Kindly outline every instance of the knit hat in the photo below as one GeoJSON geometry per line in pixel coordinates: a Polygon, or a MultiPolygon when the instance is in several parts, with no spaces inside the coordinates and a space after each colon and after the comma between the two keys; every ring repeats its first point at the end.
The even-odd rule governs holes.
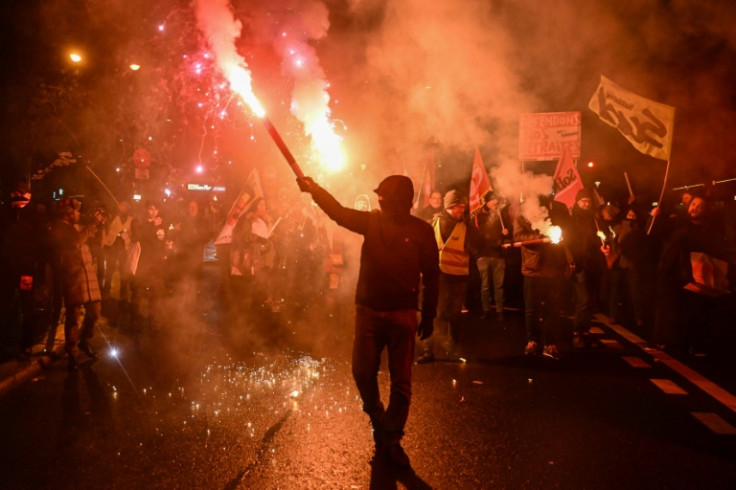
{"type": "Polygon", "coordinates": [[[575,200],[576,202],[582,199],[593,199],[593,195],[590,190],[584,188],[582,189],[581,189],[577,192],[575,200]]]}
{"type": "Polygon", "coordinates": [[[445,209],[450,209],[457,205],[463,204],[467,204],[467,200],[458,191],[453,189],[447,192],[444,197],[444,205],[445,209]]]}
{"type": "Polygon", "coordinates": [[[385,201],[394,202],[411,206],[414,196],[414,190],[412,182],[408,177],[400,175],[392,175],[382,180],[379,185],[374,191],[385,201]]]}

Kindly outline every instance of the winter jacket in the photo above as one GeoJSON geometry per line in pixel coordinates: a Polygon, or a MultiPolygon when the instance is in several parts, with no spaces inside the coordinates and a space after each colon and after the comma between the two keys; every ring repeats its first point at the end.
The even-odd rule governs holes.
{"type": "Polygon", "coordinates": [[[326,214],[340,225],[365,237],[361,251],[360,269],[356,294],[356,303],[380,311],[393,311],[403,309],[417,309],[421,274],[423,288],[422,295],[422,317],[435,318],[438,296],[439,255],[432,227],[424,221],[411,215],[406,211],[387,208],[382,211],[365,212],[343,207],[325,190],[315,184],[311,192],[314,200],[326,214]]]}
{"type": "MultiPolygon", "coordinates": [[[[549,278],[562,277],[568,274],[574,261],[572,255],[565,244],[540,243],[540,244],[525,245],[521,247],[522,267],[521,266],[522,275],[530,277],[545,277],[549,278]]],[[[520,242],[544,238],[538,230],[533,230],[529,221],[520,215],[514,223],[514,242],[520,242]]]]}
{"type": "Polygon", "coordinates": [[[51,238],[55,251],[61,283],[64,302],[67,307],[81,305],[89,302],[102,300],[91,253],[87,241],[94,231],[87,227],[78,227],[66,221],[57,221],[51,227],[51,238]]]}

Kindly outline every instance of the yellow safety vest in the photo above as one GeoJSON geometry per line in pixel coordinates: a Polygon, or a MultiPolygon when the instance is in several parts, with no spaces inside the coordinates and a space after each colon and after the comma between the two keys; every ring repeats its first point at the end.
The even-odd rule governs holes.
{"type": "Polygon", "coordinates": [[[435,236],[439,249],[439,267],[441,272],[452,275],[469,275],[469,255],[465,248],[465,241],[467,229],[465,223],[461,222],[457,223],[447,241],[443,242],[440,229],[439,218],[435,218],[432,224],[435,232],[435,236]]]}

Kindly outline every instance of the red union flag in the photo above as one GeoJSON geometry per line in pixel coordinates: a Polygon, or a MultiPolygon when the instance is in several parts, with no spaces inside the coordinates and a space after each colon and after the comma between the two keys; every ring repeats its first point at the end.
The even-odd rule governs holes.
{"type": "Polygon", "coordinates": [[[429,205],[430,197],[432,192],[435,188],[436,170],[436,165],[434,155],[434,146],[430,150],[429,158],[424,167],[422,177],[418,190],[418,194],[414,206],[415,209],[422,209],[429,205]]]}
{"type": "Polygon", "coordinates": [[[574,206],[576,194],[583,186],[580,176],[574,164],[573,160],[566,146],[564,148],[553,177],[555,195],[554,200],[565,204],[569,209],[574,206]]]}
{"type": "Polygon", "coordinates": [[[573,158],[579,158],[581,141],[581,112],[557,112],[555,113],[530,113],[520,114],[519,125],[519,159],[523,161],[549,161],[557,159],[562,152],[562,148],[566,146],[569,150],[573,158]]]}
{"type": "Polygon", "coordinates": [[[602,75],[601,81],[589,103],[589,108],[598,115],[603,122],[617,129],[638,151],[656,158],[669,161],[674,123],[675,107],[663,104],[650,100],[627,91],[602,75]]]}
{"type": "Polygon", "coordinates": [[[492,190],[491,184],[486,170],[484,165],[478,148],[476,148],[473,164],[470,186],[470,214],[475,215],[485,203],[485,197],[488,192],[492,190]]]}

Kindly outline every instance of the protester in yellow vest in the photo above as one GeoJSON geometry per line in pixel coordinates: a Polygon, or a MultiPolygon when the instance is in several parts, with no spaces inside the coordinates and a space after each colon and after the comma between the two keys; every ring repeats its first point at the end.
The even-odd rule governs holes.
{"type": "Polygon", "coordinates": [[[465,220],[467,201],[457,190],[451,190],[444,195],[444,212],[432,220],[439,252],[439,300],[433,335],[422,342],[423,352],[417,360],[418,363],[427,363],[435,360],[433,348],[437,335],[441,340],[448,360],[458,361],[462,358],[457,350],[457,338],[458,322],[466,296],[470,262],[469,244],[474,243],[471,238],[475,236],[474,228],[468,226],[465,220]]]}

